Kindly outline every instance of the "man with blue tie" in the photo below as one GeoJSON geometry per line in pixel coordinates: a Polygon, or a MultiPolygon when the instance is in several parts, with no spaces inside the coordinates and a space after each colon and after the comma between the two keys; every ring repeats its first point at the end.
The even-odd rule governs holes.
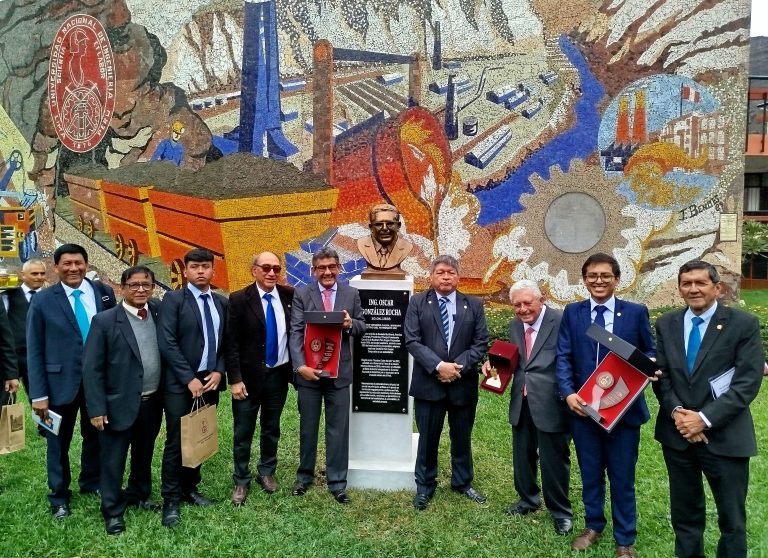
{"type": "Polygon", "coordinates": [[[158,342],[161,354],[166,363],[164,407],[166,418],[166,438],[161,473],[161,493],[164,498],[162,524],[171,528],[180,522],[180,500],[201,507],[212,505],[211,501],[199,492],[198,485],[201,480],[200,467],[190,468],[182,466],[181,443],[181,417],[190,413],[195,399],[202,397],[205,404],[218,405],[219,391],[225,389],[223,339],[227,316],[228,300],[223,296],[213,292],[211,285],[214,275],[214,256],[209,250],[193,249],[184,256],[184,273],[187,283],[185,288],[167,293],[163,299],[159,313],[158,342]]]}
{"type": "Polygon", "coordinates": [[[632,558],[636,556],[634,545],[636,534],[635,468],[638,456],[641,425],[649,420],[650,416],[643,394],[636,400],[610,434],[588,417],[582,409],[585,403],[577,392],[609,351],[596,343],[585,333],[593,322],[636,347],[651,358],[655,355],[655,347],[650,326],[648,311],[645,306],[616,298],[614,293],[620,281],[620,268],[618,262],[609,254],[597,253],[590,256],[582,266],[582,277],[590,295],[590,299],[566,305],[560,326],[557,349],[557,378],[561,396],[575,416],[570,424],[582,480],[582,496],[585,508],[585,529],[572,541],[572,550],[584,551],[598,541],[607,523],[604,510],[606,473],[609,480],[613,529],[617,558],[632,558]]]}
{"type": "Polygon", "coordinates": [[[62,519],[70,515],[71,479],[69,451],[78,411],[81,417],[80,428],[83,439],[81,457],[81,469],[78,481],[81,493],[99,494],[99,449],[98,432],[88,420],[82,378],[83,347],[90,328],[90,323],[95,314],[115,306],[114,292],[109,286],[85,278],[89,256],[84,248],[75,244],[64,244],[54,251],[54,268],[60,279],[59,283],[38,292],[31,300],[27,318],[27,354],[29,381],[29,394],[34,412],[43,420],[48,420],[48,410],[54,411],[62,417],[59,435],[46,432],[48,485],[50,490],[48,497],[54,519],[62,519]]]}

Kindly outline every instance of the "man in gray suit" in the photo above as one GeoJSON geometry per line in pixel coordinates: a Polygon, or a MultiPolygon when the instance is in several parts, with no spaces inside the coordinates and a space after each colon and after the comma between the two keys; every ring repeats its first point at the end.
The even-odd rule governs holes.
{"type": "MultiPolygon", "coordinates": [[[[521,280],[510,288],[510,300],[517,318],[511,322],[509,330],[510,341],[519,347],[519,360],[513,376],[510,396],[509,419],[513,432],[513,461],[514,483],[520,499],[505,511],[510,515],[525,515],[539,510],[542,491],[537,483],[537,461],[540,461],[544,502],[553,519],[555,530],[560,536],[572,532],[572,510],[569,498],[570,456],[570,428],[566,405],[559,397],[556,375],[556,347],[562,312],[544,305],[545,299],[535,281],[521,280]]],[[[483,364],[483,373],[487,376],[490,371],[490,362],[483,364]]]]}
{"type": "Polygon", "coordinates": [[[449,422],[451,446],[451,485],[453,490],[480,504],[485,503],[487,499],[472,486],[474,474],[471,449],[471,436],[478,398],[477,365],[486,352],[488,335],[482,301],[475,297],[470,297],[456,290],[459,282],[458,262],[452,256],[440,255],[432,262],[430,270],[431,289],[416,295],[410,301],[406,315],[404,329],[406,348],[414,358],[412,379],[409,393],[414,399],[415,418],[419,434],[415,473],[417,491],[413,506],[418,510],[426,509],[437,485],[438,455],[439,442],[446,414],[449,422]]]}
{"type": "Polygon", "coordinates": [[[669,478],[672,527],[675,533],[675,555],[682,558],[703,558],[706,502],[701,475],[707,478],[717,509],[720,538],[717,550],[717,558],[745,558],[747,553],[746,510],[745,503],[749,480],[749,458],[757,454],[755,430],[749,407],[761,388],[764,359],[759,323],[755,316],[717,303],[721,288],[718,271],[708,262],[694,260],[682,265],[678,274],[679,292],[688,307],[665,314],[656,321],[657,363],[662,374],[655,388],[660,403],[654,438],[661,444],[669,478]]]}
{"type": "Polygon", "coordinates": [[[300,462],[292,492],[294,496],[304,495],[314,479],[319,422],[323,400],[326,408],[325,426],[326,434],[326,476],[328,488],[338,503],[347,504],[351,500],[346,492],[349,446],[349,431],[350,385],[352,378],[351,336],[360,336],[366,331],[359,294],[357,290],[347,285],[338,283],[337,278],[340,272],[339,257],[335,250],[326,247],[313,254],[312,267],[315,281],[295,291],[291,316],[291,330],[289,341],[292,362],[295,368],[300,418],[300,462]],[[343,311],[344,317],[342,340],[338,377],[334,379],[321,377],[322,371],[307,366],[304,353],[305,322],[304,311],[343,311]]]}

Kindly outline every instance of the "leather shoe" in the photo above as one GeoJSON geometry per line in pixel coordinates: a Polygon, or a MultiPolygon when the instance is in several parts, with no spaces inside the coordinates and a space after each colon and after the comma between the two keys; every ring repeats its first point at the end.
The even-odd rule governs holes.
{"type": "Polygon", "coordinates": [[[602,534],[590,528],[586,528],[572,541],[571,548],[574,550],[581,551],[586,550],[599,540],[602,534]]]}
{"type": "Polygon", "coordinates": [[[308,489],[308,485],[297,480],[294,484],[291,492],[293,496],[302,496],[306,493],[308,489]]]}
{"type": "Polygon", "coordinates": [[[336,501],[341,504],[348,504],[352,501],[349,496],[344,489],[339,489],[341,490],[330,491],[336,501]]]}
{"type": "Polygon", "coordinates": [[[180,523],[180,512],[179,503],[174,501],[165,501],[162,510],[162,525],[170,528],[174,527],[180,523]]]}
{"type": "Polygon", "coordinates": [[[249,488],[247,485],[236,485],[234,489],[232,494],[231,501],[234,506],[242,506],[245,502],[248,496],[249,488]]]}
{"type": "Polygon", "coordinates": [[[471,486],[463,490],[454,489],[454,491],[463,495],[473,501],[479,504],[486,504],[487,499],[484,495],[471,486]]]}
{"type": "Polygon", "coordinates": [[[51,512],[54,519],[60,520],[66,517],[71,515],[71,512],[67,504],[63,504],[59,505],[55,505],[51,507],[51,512]]]}
{"type": "Polygon", "coordinates": [[[105,519],[105,525],[106,533],[110,535],[116,535],[121,533],[125,531],[125,525],[124,521],[123,516],[118,516],[105,519]]]}
{"type": "Polygon", "coordinates": [[[257,483],[260,485],[265,492],[270,494],[275,493],[278,487],[275,479],[272,475],[258,475],[256,478],[257,483]]]}
{"type": "Polygon", "coordinates": [[[423,511],[427,509],[431,498],[428,494],[424,493],[417,493],[414,498],[413,503],[414,508],[419,511],[423,511]]]}
{"type": "Polygon", "coordinates": [[[207,507],[213,505],[213,502],[198,491],[195,490],[187,494],[184,494],[182,498],[183,501],[196,506],[203,507],[207,507]]]}
{"type": "Polygon", "coordinates": [[[637,558],[637,555],[633,546],[633,545],[624,546],[620,545],[616,545],[616,554],[617,558],[637,558]]]}
{"type": "Polygon", "coordinates": [[[572,532],[573,528],[573,521],[569,518],[553,518],[554,527],[556,534],[561,535],[566,535],[572,532]]]}
{"type": "Polygon", "coordinates": [[[537,512],[539,508],[534,508],[527,505],[521,502],[517,502],[517,503],[505,509],[505,514],[512,516],[523,516],[528,514],[537,512]]]}
{"type": "Polygon", "coordinates": [[[128,506],[136,508],[140,510],[154,512],[158,512],[163,508],[159,503],[149,500],[134,500],[128,502],[128,506]]]}

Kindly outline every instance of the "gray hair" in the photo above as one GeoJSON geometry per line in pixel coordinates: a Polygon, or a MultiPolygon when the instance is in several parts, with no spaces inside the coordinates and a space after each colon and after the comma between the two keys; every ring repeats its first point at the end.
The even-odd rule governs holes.
{"type": "Polygon", "coordinates": [[[337,251],[332,248],[327,246],[321,248],[313,254],[312,259],[312,266],[314,267],[318,260],[330,258],[335,259],[337,264],[341,262],[337,251]]]}
{"type": "Polygon", "coordinates": [[[268,254],[270,254],[274,256],[280,261],[280,259],[278,255],[270,251],[264,251],[264,252],[254,255],[252,259],[251,266],[252,267],[258,265],[259,258],[263,255],[268,254]]]}
{"type": "Polygon", "coordinates": [[[436,257],[432,262],[430,266],[430,274],[433,273],[438,265],[443,264],[448,266],[454,269],[459,274],[459,267],[457,259],[452,256],[443,254],[436,257]]]}
{"type": "Polygon", "coordinates": [[[539,298],[544,297],[538,285],[535,281],[524,279],[526,280],[520,280],[514,283],[511,287],[509,291],[509,297],[511,301],[514,292],[519,292],[525,290],[531,290],[536,297],[539,298]]]}
{"type": "Polygon", "coordinates": [[[41,265],[45,270],[46,268],[46,262],[40,259],[30,259],[24,263],[22,267],[22,271],[26,271],[33,265],[41,265]]]}

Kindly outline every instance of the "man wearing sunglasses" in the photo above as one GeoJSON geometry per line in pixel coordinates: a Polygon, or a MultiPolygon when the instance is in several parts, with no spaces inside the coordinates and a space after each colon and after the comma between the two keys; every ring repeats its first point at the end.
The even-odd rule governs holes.
{"type": "Polygon", "coordinates": [[[264,491],[271,494],[277,490],[277,483],[274,476],[277,464],[277,451],[280,434],[280,419],[293,373],[288,346],[289,323],[293,296],[293,288],[277,284],[282,269],[278,257],[270,252],[263,252],[254,258],[251,271],[255,281],[249,286],[231,294],[229,301],[228,324],[225,354],[228,380],[232,390],[234,479],[235,485],[231,500],[236,507],[245,504],[252,478],[249,468],[251,449],[257,419],[260,410],[260,457],[257,467],[256,481],[264,491]]]}
{"type": "Polygon", "coordinates": [[[159,505],[149,501],[151,490],[151,465],[155,442],[162,422],[162,362],[157,341],[156,326],[160,301],[151,298],[154,286],[154,274],[149,268],[141,266],[127,268],[121,276],[122,303],[93,317],[83,356],[83,380],[87,410],[92,425],[99,431],[101,508],[107,533],[114,535],[125,531],[124,512],[128,505],[151,511],[159,511],[159,505]],[[129,446],[131,446],[131,466],[126,490],[121,490],[129,446]]]}
{"type": "Polygon", "coordinates": [[[336,281],[340,272],[339,257],[335,250],[325,247],[316,252],[312,258],[312,269],[315,280],[295,292],[291,314],[290,343],[291,359],[295,368],[300,418],[300,462],[292,492],[294,496],[303,496],[314,481],[319,423],[323,401],[325,406],[326,471],[327,488],[338,503],[347,504],[351,500],[346,492],[349,448],[349,429],[350,387],[352,375],[351,336],[360,336],[366,331],[359,292],[354,288],[336,281]],[[338,377],[334,379],[321,377],[322,371],[307,366],[304,354],[305,322],[304,311],[343,311],[344,317],[338,377]]]}
{"type": "Polygon", "coordinates": [[[399,211],[393,206],[389,204],[377,204],[372,207],[369,213],[369,227],[371,235],[360,238],[357,243],[358,249],[368,264],[369,269],[376,271],[401,271],[400,265],[412,250],[413,244],[399,236],[399,232],[401,225],[401,219],[399,211]]]}

